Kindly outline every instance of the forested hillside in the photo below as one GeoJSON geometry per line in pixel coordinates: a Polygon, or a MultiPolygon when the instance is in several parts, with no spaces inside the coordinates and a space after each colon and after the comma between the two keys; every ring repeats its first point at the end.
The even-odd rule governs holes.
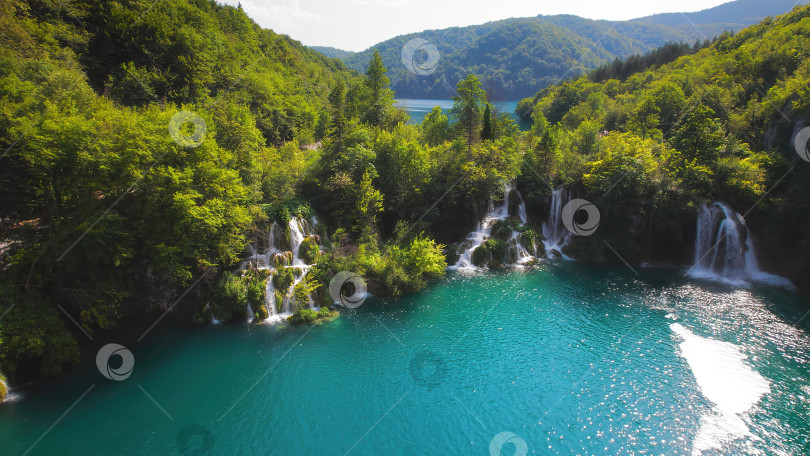
{"type": "Polygon", "coordinates": [[[596,236],[575,239],[568,247],[570,256],[599,262],[616,260],[603,241],[607,241],[630,263],[646,261],[688,264],[693,254],[695,207],[699,201],[718,200],[728,203],[744,215],[758,242],[760,260],[772,271],[791,278],[797,284],[806,288],[805,274],[810,256],[810,169],[804,144],[794,144],[799,131],[810,123],[810,8],[801,6],[791,13],[733,34],[724,34],[712,46],[663,66],[655,66],[656,54],[646,60],[651,67],[644,71],[642,62],[635,70],[622,73],[623,63],[603,68],[599,72],[547,88],[521,103],[521,111],[533,112],[535,144],[526,159],[520,182],[535,210],[545,210],[551,186],[564,185],[600,207],[602,224],[596,236]]]}
{"type": "Polygon", "coordinates": [[[95,334],[163,316],[191,323],[252,319],[261,322],[283,305],[290,307],[292,322],[306,322],[334,316],[328,286],[333,274],[347,269],[363,275],[376,295],[396,295],[417,290],[444,273],[447,261],[431,234],[456,240],[475,222],[477,209],[516,175],[519,154],[516,129],[505,113],[484,115],[484,94],[476,78],[471,79],[458,102],[466,107],[457,120],[435,115],[429,139],[415,126],[405,126],[405,114],[394,108],[385,68],[378,55],[372,58],[364,77],[288,38],[260,28],[239,9],[204,0],[103,2],[17,0],[0,4],[0,304],[0,370],[14,381],[58,372],[79,360],[80,350],[95,334]],[[269,269],[242,260],[275,240],[280,249],[269,269]],[[316,232],[293,244],[293,224],[305,223],[317,214],[316,232]],[[482,145],[478,133],[485,119],[488,126],[487,142],[482,145]],[[307,262],[306,270],[292,261],[307,262]]]}
{"type": "MultiPolygon", "coordinates": [[[[521,104],[522,112],[534,120],[532,131],[523,133],[490,103],[500,90],[467,73],[455,84],[450,115],[436,107],[420,125],[407,125],[405,113],[395,108],[388,70],[380,53],[370,55],[362,75],[288,38],[258,27],[241,10],[206,0],[103,2],[16,0],[0,4],[0,369],[14,381],[56,373],[78,360],[88,337],[127,325],[152,324],[165,316],[195,325],[216,321],[265,321],[285,307],[293,324],[335,317],[329,281],[341,270],[362,276],[376,296],[396,296],[420,290],[458,260],[465,239],[495,202],[507,199],[506,213],[470,257],[473,263],[495,269],[514,262],[518,250],[543,258],[542,227],[553,189],[562,186],[598,206],[602,222],[596,235],[574,238],[563,251],[575,259],[599,263],[626,261],[686,264],[692,260],[698,203],[721,199],[744,213],[757,237],[764,269],[785,275],[801,286],[810,256],[808,165],[793,148],[793,137],[810,119],[807,82],[810,71],[810,8],[805,7],[700,48],[675,46],[546,88],[521,104]],[[520,209],[514,181],[528,206],[528,218],[520,209]],[[258,251],[268,251],[266,264],[260,265],[258,251]]],[[[553,41],[534,43],[565,61],[567,53],[589,41],[579,36],[566,48],[553,41]]],[[[520,24],[554,36],[557,25],[520,24]]]]}
{"type": "MultiPolygon", "coordinates": [[[[373,50],[379,50],[386,65],[391,69],[390,78],[397,97],[438,99],[452,97],[456,83],[469,74],[476,74],[497,100],[514,100],[529,96],[541,88],[567,77],[582,75],[606,62],[648,52],[669,43],[684,42],[691,44],[709,40],[727,30],[738,31],[771,15],[780,15],[790,10],[797,2],[790,0],[753,3],[746,1],[737,1],[699,13],[661,15],[629,21],[596,21],[568,15],[509,19],[480,25],[426,31],[397,37],[378,44],[365,51],[343,58],[350,68],[363,72],[373,50]],[[401,52],[406,43],[417,38],[426,40],[436,46],[441,57],[432,75],[413,75],[401,62],[401,52]]],[[[416,53],[416,60],[427,58],[424,53],[416,53]]]]}
{"type": "MultiPolygon", "coordinates": [[[[268,219],[260,204],[280,204],[296,194],[299,174],[310,158],[297,146],[323,137],[323,120],[329,93],[338,80],[349,82],[360,79],[338,62],[326,58],[288,38],[258,27],[239,9],[204,0],[66,2],[57,0],[13,0],[0,3],[0,250],[0,304],[4,316],[0,330],[0,363],[5,373],[14,374],[18,368],[50,374],[78,357],[77,337],[82,337],[58,306],[91,333],[113,327],[131,317],[169,307],[193,281],[207,271],[215,282],[218,268],[227,268],[241,259],[248,232],[268,219]]],[[[190,319],[199,311],[193,297],[206,296],[206,286],[199,287],[180,307],[190,319]]]]}

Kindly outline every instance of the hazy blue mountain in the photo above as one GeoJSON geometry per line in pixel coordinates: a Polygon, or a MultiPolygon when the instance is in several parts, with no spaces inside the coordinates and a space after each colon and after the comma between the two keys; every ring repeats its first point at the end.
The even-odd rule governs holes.
{"type": "MultiPolygon", "coordinates": [[[[365,51],[341,56],[332,49],[320,52],[343,59],[350,68],[363,72],[374,49],[380,50],[389,72],[392,87],[400,98],[446,98],[453,95],[456,83],[470,72],[479,76],[496,99],[515,100],[534,95],[537,90],[564,77],[580,75],[615,59],[646,53],[667,43],[705,41],[728,31],[737,31],[770,15],[780,15],[789,11],[796,0],[739,0],[700,12],[680,14],[663,14],[627,21],[592,20],[570,15],[542,16],[501,20],[473,26],[431,30],[396,37],[378,44],[365,51]],[[418,75],[408,70],[402,62],[402,48],[412,39],[423,39],[436,47],[440,57],[434,72],[426,75],[418,75]]],[[[421,49],[413,55],[416,62],[425,62],[428,53],[421,49]]]]}
{"type": "Polygon", "coordinates": [[[347,59],[356,53],[355,52],[343,50],[331,47],[321,46],[308,46],[312,49],[330,58],[337,58],[343,60],[347,59]]]}
{"type": "Polygon", "coordinates": [[[693,13],[673,13],[659,14],[638,19],[640,21],[678,27],[682,27],[686,17],[693,23],[698,25],[705,24],[727,24],[734,25],[735,29],[757,23],[767,16],[775,16],[783,14],[797,5],[808,4],[807,0],[749,0],[736,0],[716,7],[693,13]]]}

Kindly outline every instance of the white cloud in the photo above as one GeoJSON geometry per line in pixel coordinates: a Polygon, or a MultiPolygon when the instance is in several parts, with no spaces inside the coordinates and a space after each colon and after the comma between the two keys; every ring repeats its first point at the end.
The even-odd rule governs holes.
{"type": "Polygon", "coordinates": [[[296,30],[325,20],[316,12],[302,8],[298,0],[293,1],[286,4],[269,4],[265,1],[241,0],[242,9],[252,18],[264,27],[273,29],[282,33],[289,33],[288,30],[296,30]]]}
{"type": "Polygon", "coordinates": [[[356,5],[367,6],[371,5],[380,6],[399,7],[408,4],[412,2],[412,0],[352,0],[352,3],[356,5]]]}

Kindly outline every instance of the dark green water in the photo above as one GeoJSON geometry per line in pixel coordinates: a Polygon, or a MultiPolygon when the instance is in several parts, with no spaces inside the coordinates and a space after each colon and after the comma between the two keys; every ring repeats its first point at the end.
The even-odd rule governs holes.
{"type": "Polygon", "coordinates": [[[4,455],[93,455],[97,454],[152,455],[206,454],[359,455],[461,454],[488,455],[493,438],[504,431],[518,435],[500,448],[505,456],[525,447],[530,455],[625,454],[689,455],[703,447],[705,455],[810,454],[810,339],[806,325],[792,327],[810,307],[805,299],[780,289],[738,289],[687,281],[675,270],[643,270],[639,279],[627,270],[594,268],[566,262],[544,265],[540,270],[469,276],[455,275],[422,293],[397,300],[369,300],[362,308],[316,327],[258,326],[213,326],[199,331],[160,325],[139,343],[127,343],[135,358],[134,373],[125,381],[106,380],[91,362],[47,385],[20,390],[20,398],[0,405],[0,447],[4,455]],[[764,387],[768,390],[742,411],[732,411],[746,394],[764,387]],[[730,393],[720,410],[703,394],[711,390],[730,393]],[[684,352],[674,325],[683,325],[692,350],[684,352]],[[712,421],[734,428],[727,436],[712,431],[712,421]],[[712,380],[723,379],[719,391],[712,380]]]}

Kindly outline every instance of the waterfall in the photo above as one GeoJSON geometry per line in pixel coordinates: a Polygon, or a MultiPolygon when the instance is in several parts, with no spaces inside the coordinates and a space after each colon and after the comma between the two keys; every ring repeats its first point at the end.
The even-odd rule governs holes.
{"type": "MultiPolygon", "coordinates": [[[[471,232],[459,248],[459,258],[456,264],[449,268],[456,270],[475,270],[477,266],[473,265],[473,253],[488,240],[493,238],[492,230],[497,222],[509,220],[510,195],[514,192],[519,201],[517,217],[520,225],[525,225],[527,220],[525,203],[521,197],[514,184],[506,185],[504,190],[503,201],[497,205],[490,199],[487,214],[479,223],[475,231],[471,232]]],[[[507,254],[508,260],[515,260],[506,262],[507,265],[519,265],[524,264],[534,259],[534,251],[530,252],[520,243],[521,233],[513,229],[508,239],[504,239],[507,245],[507,254]]]]}
{"type": "Polygon", "coordinates": [[[275,294],[275,289],[272,278],[271,276],[267,281],[265,291],[265,305],[268,312],[268,317],[265,321],[269,323],[281,321],[280,320],[277,314],[277,306],[275,294]]]}
{"type": "MultiPolygon", "coordinates": [[[[267,239],[267,249],[261,253],[255,245],[249,246],[248,257],[241,265],[242,271],[250,267],[271,272],[265,287],[265,297],[264,304],[268,312],[268,316],[265,322],[274,323],[285,321],[295,311],[296,303],[294,297],[295,286],[305,279],[312,265],[306,263],[300,256],[300,248],[303,241],[314,234],[313,226],[301,217],[293,217],[286,226],[289,230],[289,246],[283,241],[286,236],[284,226],[275,222],[271,225],[267,239]],[[299,275],[293,281],[289,288],[283,291],[281,302],[277,302],[275,285],[272,278],[278,268],[293,268],[300,271],[299,275]]],[[[247,303],[248,322],[253,319],[254,313],[251,303],[247,303]]],[[[316,311],[313,298],[309,297],[307,304],[316,311]]],[[[317,219],[312,217],[313,223],[317,223],[317,219]]]]}
{"type": "Polygon", "coordinates": [[[296,217],[295,217],[290,220],[289,225],[291,237],[291,245],[293,256],[293,266],[300,266],[305,264],[299,257],[300,246],[305,238],[304,231],[308,228],[305,221],[296,217]]]}
{"type": "MultiPolygon", "coordinates": [[[[292,262],[285,267],[300,270],[300,275],[294,279],[291,285],[283,292],[280,304],[276,299],[275,293],[276,289],[271,276],[268,280],[265,293],[265,304],[268,310],[267,322],[272,323],[286,321],[287,317],[291,316],[298,305],[294,296],[295,287],[305,279],[313,265],[307,264],[300,256],[300,248],[303,241],[308,237],[314,234],[312,227],[304,218],[292,217],[288,224],[290,235],[290,243],[292,262]]],[[[271,237],[270,246],[270,252],[281,253],[279,249],[275,248],[275,239],[271,237]]],[[[319,310],[314,304],[313,297],[309,296],[307,304],[314,310],[319,310]]]]}
{"type": "Polygon", "coordinates": [[[246,311],[247,317],[247,322],[248,324],[252,322],[254,318],[254,311],[250,303],[251,302],[248,302],[246,311]]]}
{"type": "Polygon", "coordinates": [[[792,287],[791,282],[784,278],[763,272],[759,268],[753,240],[743,217],[726,204],[719,202],[701,204],[697,222],[697,232],[695,244],[695,261],[687,274],[693,277],[714,280],[740,286],[749,285],[750,281],[758,281],[780,286],[792,287]]]}
{"type": "Polygon", "coordinates": [[[552,191],[552,199],[550,207],[549,216],[542,228],[543,229],[544,243],[546,250],[549,254],[553,251],[562,252],[562,249],[570,239],[571,234],[564,225],[562,218],[562,213],[565,206],[571,199],[570,192],[564,188],[560,187],[552,191]]]}
{"type": "Polygon", "coordinates": [[[206,308],[210,313],[211,311],[211,322],[213,325],[217,325],[221,324],[221,321],[217,319],[216,318],[211,310],[210,306],[210,302],[207,302],[206,304],[206,308]]]}

